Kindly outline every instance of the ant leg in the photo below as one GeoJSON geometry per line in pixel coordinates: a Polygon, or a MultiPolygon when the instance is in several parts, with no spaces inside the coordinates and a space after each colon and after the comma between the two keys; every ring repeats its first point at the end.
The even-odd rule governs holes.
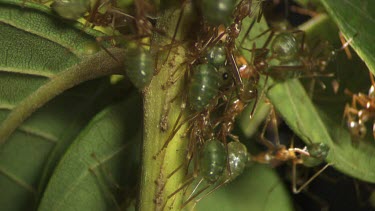
{"type": "Polygon", "coordinates": [[[265,138],[265,136],[266,130],[271,120],[271,114],[269,114],[263,127],[261,133],[259,137],[259,141],[265,146],[269,149],[274,149],[275,147],[275,146],[272,142],[265,138]]]}
{"type": "Polygon", "coordinates": [[[236,91],[239,97],[240,95],[239,91],[240,92],[244,89],[244,85],[240,74],[239,69],[238,67],[231,48],[230,50],[227,46],[226,50],[227,58],[229,58],[232,68],[231,68],[235,83],[235,84],[237,87],[236,91]],[[241,90],[238,90],[238,86],[239,88],[241,90]]]}
{"type": "Polygon", "coordinates": [[[99,42],[99,47],[105,51],[111,58],[117,62],[117,63],[122,64],[112,53],[110,53],[108,49],[102,44],[103,42],[108,40],[112,40],[114,38],[108,37],[97,37],[96,40],[98,44],[99,42]]]}
{"type": "Polygon", "coordinates": [[[249,34],[254,25],[256,21],[254,18],[253,20],[245,33],[240,43],[240,49],[242,45],[245,40],[249,34]]]}
{"type": "Polygon", "coordinates": [[[310,82],[308,93],[308,94],[309,97],[312,101],[314,92],[315,88],[316,80],[317,79],[313,78],[312,79],[310,82]]]}
{"type": "Polygon", "coordinates": [[[240,142],[239,137],[237,135],[229,134],[228,135],[233,141],[240,142]]]}
{"type": "MultiPolygon", "coordinates": [[[[228,183],[229,181],[230,180],[225,180],[225,181],[219,184],[208,192],[196,200],[194,202],[193,208],[195,207],[197,203],[214,192],[224,185],[228,183]]],[[[188,201],[184,203],[189,203],[190,201],[191,203],[191,199],[190,198],[189,202],[188,201]]],[[[196,196],[198,196],[197,194],[196,196]]]]}
{"type": "Polygon", "coordinates": [[[272,105],[271,110],[272,126],[275,138],[276,147],[280,145],[280,141],[278,128],[278,124],[276,112],[273,106],[272,105]]]}
{"type": "MultiPolygon", "coordinates": [[[[168,88],[165,92],[166,97],[165,97],[163,109],[159,124],[161,131],[163,132],[167,131],[169,126],[168,123],[169,112],[171,107],[170,106],[174,101],[178,99],[179,95],[178,94],[176,95],[171,99],[169,99],[170,95],[169,89],[168,88]]],[[[181,110],[177,120],[175,121],[179,121],[181,117],[183,111],[186,109],[187,95],[183,95],[182,103],[181,104],[180,108],[181,110]]]]}
{"type": "Polygon", "coordinates": [[[180,67],[178,67],[170,76],[166,82],[162,86],[163,89],[167,89],[173,85],[186,74],[187,69],[185,70],[175,77],[174,77],[177,72],[180,72],[178,71],[180,67]]]}
{"type": "Polygon", "coordinates": [[[348,47],[349,43],[347,43],[341,31],[339,33],[339,37],[342,44],[342,47],[344,50],[348,59],[350,60],[352,59],[352,55],[349,48],[348,47]]]}
{"type": "MultiPolygon", "coordinates": [[[[103,178],[96,173],[95,168],[96,170],[99,166],[99,171],[100,175],[103,175],[103,171],[105,173],[109,172],[103,165],[102,161],[97,157],[95,153],[92,153],[91,156],[98,164],[93,167],[91,167],[88,169],[90,173],[92,173],[95,177],[97,180],[99,187],[104,193],[106,198],[108,199],[115,205],[116,209],[117,210],[121,210],[121,208],[111,190],[109,190],[108,185],[105,181],[102,181],[103,178]]],[[[116,181],[114,179],[111,174],[108,174],[109,176],[110,183],[114,184],[115,187],[119,189],[120,189],[120,187],[116,181]]]]}
{"type": "Polygon", "coordinates": [[[196,193],[197,194],[192,195],[196,190],[203,180],[203,177],[194,189],[192,193],[185,202],[181,205],[181,209],[182,209],[188,204],[195,198],[198,196],[210,187],[210,185],[207,185],[196,193]]]}
{"type": "Polygon", "coordinates": [[[292,177],[293,177],[292,182],[292,189],[294,194],[298,194],[299,193],[308,185],[317,177],[327,168],[334,164],[330,163],[326,164],[325,166],[318,171],[309,179],[302,185],[298,188],[296,186],[296,168],[297,162],[293,162],[292,177]]]}
{"type": "Polygon", "coordinates": [[[371,82],[373,88],[375,88],[375,81],[374,76],[371,72],[370,70],[369,73],[369,74],[371,82]]]}
{"type": "Polygon", "coordinates": [[[341,43],[342,41],[342,46],[338,49],[333,50],[333,54],[337,53],[338,52],[343,50],[345,51],[348,58],[348,59],[352,59],[350,58],[352,57],[348,48],[348,46],[349,46],[352,41],[353,43],[354,36],[355,38],[358,34],[358,31],[356,34],[346,41],[345,40],[345,39],[342,33],[340,32],[339,31],[339,36],[341,43]]]}
{"type": "Polygon", "coordinates": [[[292,5],[290,8],[290,9],[292,12],[307,16],[314,17],[318,15],[319,15],[319,13],[312,10],[311,10],[297,6],[292,5]]]}
{"type": "Polygon", "coordinates": [[[300,51],[303,52],[305,43],[305,40],[306,36],[305,31],[299,30],[295,30],[291,33],[298,35],[301,35],[301,46],[300,51]]]}
{"type": "Polygon", "coordinates": [[[260,100],[263,99],[265,97],[269,90],[273,88],[276,84],[273,84],[268,87],[267,86],[269,76],[267,74],[266,76],[263,87],[262,91],[259,97],[258,96],[254,99],[256,100],[253,107],[250,117],[251,119],[255,111],[255,108],[258,102],[258,97],[260,100]]]}
{"type": "Polygon", "coordinates": [[[193,120],[198,117],[200,113],[197,113],[192,115],[183,121],[179,124],[178,123],[182,116],[182,111],[181,111],[178,117],[178,119],[175,124],[170,135],[169,134],[168,138],[162,147],[153,157],[156,159],[157,155],[158,157],[162,151],[167,148],[168,145],[173,138],[177,133],[182,126],[188,122],[192,121],[193,120]]]}
{"type": "Polygon", "coordinates": [[[347,117],[349,119],[347,120],[352,119],[352,115],[358,115],[358,111],[359,112],[356,108],[352,107],[348,104],[346,104],[344,111],[343,118],[347,117]]]}
{"type": "MultiPolygon", "coordinates": [[[[250,114],[249,118],[252,119],[253,117],[258,104],[258,95],[256,91],[256,94],[255,101],[250,114]]],[[[261,97],[260,99],[262,99],[261,97]]]]}
{"type": "Polygon", "coordinates": [[[263,36],[269,32],[271,32],[271,35],[273,33],[271,29],[268,29],[264,31],[252,38],[249,38],[249,41],[254,41],[259,38],[263,36]]]}
{"type": "Polygon", "coordinates": [[[257,18],[257,22],[258,24],[261,20],[263,16],[263,12],[262,3],[266,2],[264,1],[260,1],[257,7],[255,8],[259,8],[257,18]]]}
{"type": "MultiPolygon", "coordinates": [[[[175,41],[179,27],[180,27],[181,20],[182,20],[185,8],[186,4],[187,6],[187,2],[186,0],[182,3],[182,5],[183,3],[182,8],[180,12],[176,26],[174,31],[170,45],[173,46],[173,44],[175,41]]],[[[165,64],[168,60],[171,50],[171,47],[168,52],[165,60],[163,64],[165,64]]]]}
{"type": "Polygon", "coordinates": [[[194,176],[190,176],[185,183],[180,186],[179,188],[169,195],[168,195],[166,200],[161,210],[165,210],[164,209],[166,206],[170,198],[171,198],[177,194],[178,193],[185,188],[186,188],[192,184],[192,182],[193,182],[195,178],[194,176]]]}
{"type": "Polygon", "coordinates": [[[356,109],[357,109],[357,105],[359,104],[361,106],[365,108],[367,107],[367,103],[372,101],[370,100],[372,99],[368,99],[370,98],[362,93],[358,93],[360,94],[354,94],[352,97],[352,107],[356,109]]]}
{"type": "Polygon", "coordinates": [[[262,49],[266,49],[269,44],[271,41],[275,33],[276,32],[272,31],[271,32],[266,41],[263,45],[262,49]]]}
{"type": "MultiPolygon", "coordinates": [[[[169,179],[184,167],[186,167],[186,173],[188,173],[187,170],[189,167],[190,162],[193,157],[188,153],[186,154],[186,158],[182,164],[180,165],[174,170],[166,176],[166,181],[160,189],[159,191],[161,194],[164,190],[169,180],[167,179],[169,179]]],[[[182,187],[181,187],[168,196],[166,201],[164,205],[162,210],[163,210],[167,203],[170,198],[171,198],[180,191],[186,187],[187,186],[182,185],[182,187]]],[[[190,184],[193,181],[189,182],[189,180],[195,179],[195,174],[190,174],[192,175],[188,177],[187,182],[188,183],[190,184]]]]}

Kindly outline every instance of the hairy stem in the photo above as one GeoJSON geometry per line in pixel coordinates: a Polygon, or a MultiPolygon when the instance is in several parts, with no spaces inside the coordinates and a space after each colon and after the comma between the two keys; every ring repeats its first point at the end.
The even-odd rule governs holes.
{"type": "MultiPolygon", "coordinates": [[[[180,210],[180,206],[182,201],[182,193],[175,194],[170,199],[166,199],[182,184],[185,175],[183,170],[179,170],[169,178],[166,177],[181,165],[185,158],[186,146],[187,140],[181,138],[181,134],[187,129],[185,124],[173,138],[166,149],[159,153],[171,133],[171,129],[175,123],[178,116],[181,110],[181,101],[180,97],[184,91],[184,87],[182,81],[183,77],[170,87],[163,89],[162,86],[172,77],[182,74],[186,67],[182,65],[186,49],[180,46],[172,48],[170,53],[166,50],[161,52],[158,61],[158,73],[153,79],[150,85],[144,94],[144,134],[142,154],[142,168],[139,200],[138,205],[138,210],[180,210]],[[166,124],[168,128],[165,132],[161,123],[162,116],[167,117],[166,124]],[[177,73],[173,76],[170,75],[177,70],[177,73]],[[170,114],[165,113],[168,109],[170,114]]],[[[158,25],[168,32],[167,36],[157,35],[153,41],[152,50],[157,52],[157,46],[170,44],[179,18],[180,10],[167,10],[158,21],[158,25]]],[[[191,19],[185,7],[185,12],[178,29],[176,39],[180,40],[186,32],[182,31],[189,27],[191,19]]]]}

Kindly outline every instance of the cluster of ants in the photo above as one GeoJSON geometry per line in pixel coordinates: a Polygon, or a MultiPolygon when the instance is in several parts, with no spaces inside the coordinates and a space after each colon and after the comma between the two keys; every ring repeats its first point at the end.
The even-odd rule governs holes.
{"type": "Polygon", "coordinates": [[[182,110],[192,113],[182,121],[182,111],[177,119],[167,140],[155,156],[159,156],[168,146],[183,125],[187,125],[186,134],[188,141],[185,162],[168,176],[169,179],[179,169],[189,169],[189,165],[193,163],[193,171],[179,188],[168,196],[165,203],[180,191],[187,191],[196,178],[200,178],[188,197],[183,201],[182,208],[194,201],[194,205],[202,199],[222,186],[238,177],[250,163],[261,163],[275,166],[285,162],[291,162],[293,166],[293,192],[298,193],[331,164],[326,165],[298,189],[296,183],[296,165],[300,164],[311,167],[320,165],[328,155],[329,147],[323,143],[311,143],[303,148],[287,147],[281,144],[277,139],[275,144],[265,138],[265,131],[271,120],[276,122],[276,114],[273,108],[259,136],[259,140],[267,147],[267,151],[254,155],[249,154],[246,147],[240,140],[238,136],[232,133],[236,119],[248,105],[253,104],[250,119],[256,110],[258,99],[262,97],[268,89],[263,87],[262,93],[258,92],[261,77],[265,77],[265,85],[269,76],[278,81],[301,77],[315,77],[319,75],[328,75],[324,71],[332,56],[322,53],[320,47],[309,49],[304,43],[304,32],[299,30],[268,30],[256,37],[269,33],[268,37],[262,47],[258,49],[255,45],[250,49],[236,45],[244,41],[238,41],[242,28],[242,22],[246,17],[253,20],[243,39],[246,39],[253,26],[260,20],[262,13],[255,9],[261,6],[261,2],[243,0],[238,3],[225,1],[225,6],[217,4],[201,2],[197,6],[201,15],[201,30],[206,36],[193,44],[199,51],[189,56],[186,62],[185,81],[186,94],[182,94],[183,102],[182,110]],[[245,58],[240,51],[247,51],[251,52],[251,58],[245,58]],[[207,184],[203,187],[199,188],[203,183],[207,184]]]}
{"type": "MultiPolygon", "coordinates": [[[[276,122],[276,111],[272,109],[259,136],[259,140],[268,150],[256,155],[251,155],[244,144],[232,133],[236,119],[246,107],[252,104],[251,118],[256,110],[257,101],[271,88],[265,85],[260,93],[260,79],[265,77],[264,84],[266,84],[270,76],[276,83],[292,78],[325,76],[332,75],[323,71],[332,58],[332,52],[318,45],[310,49],[305,42],[305,35],[303,31],[293,29],[289,30],[271,29],[261,33],[258,37],[269,34],[262,47],[257,47],[254,43],[251,49],[241,46],[254,25],[262,18],[262,1],[250,0],[223,0],[187,1],[182,2],[183,7],[190,3],[194,4],[201,18],[200,31],[206,35],[193,42],[194,49],[183,64],[187,66],[184,75],[186,92],[182,96],[184,106],[167,140],[155,156],[159,156],[168,146],[183,125],[188,125],[185,133],[188,138],[186,161],[178,168],[188,170],[190,163],[194,164],[194,173],[174,192],[169,195],[167,200],[179,192],[188,188],[199,175],[201,179],[182,205],[183,207],[193,201],[197,202],[223,185],[235,179],[252,162],[274,165],[290,161],[293,165],[293,192],[298,193],[331,164],[326,165],[298,189],[296,185],[296,165],[300,164],[311,167],[320,165],[328,155],[329,147],[323,143],[311,143],[303,148],[287,147],[281,144],[276,136],[275,144],[265,138],[265,132],[270,122],[276,122]],[[247,18],[253,21],[240,42],[239,41],[243,20],[247,18]],[[251,58],[246,58],[240,53],[244,51],[251,52],[251,58]],[[186,119],[182,121],[183,111],[191,113],[186,119]],[[208,184],[198,190],[203,180],[208,184]],[[204,192],[204,196],[199,197],[204,192]]],[[[144,0],[134,0],[135,15],[130,15],[116,7],[115,1],[98,1],[92,6],[90,0],[72,1],[53,0],[50,7],[62,18],[73,20],[84,17],[89,25],[96,26],[111,26],[114,30],[119,29],[122,24],[130,26],[133,39],[143,40],[150,37],[154,32],[163,34],[163,32],[155,27],[154,20],[148,16],[153,7],[144,0]]],[[[149,85],[155,73],[153,56],[148,49],[138,43],[127,44],[127,57],[124,62],[126,74],[135,87],[142,90],[149,85]]],[[[374,93],[375,81],[371,74],[372,85],[368,94],[354,94],[347,90],[348,94],[352,96],[352,104],[346,106],[344,116],[347,120],[349,129],[353,136],[363,138],[367,132],[365,124],[375,116],[374,93]]],[[[170,77],[169,82],[179,80],[170,77]]]]}

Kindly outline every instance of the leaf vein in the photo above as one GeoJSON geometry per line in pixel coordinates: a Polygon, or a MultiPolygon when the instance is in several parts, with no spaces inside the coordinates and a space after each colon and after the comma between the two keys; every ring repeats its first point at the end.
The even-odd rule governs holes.
{"type": "Polygon", "coordinates": [[[32,193],[36,193],[36,190],[30,185],[26,182],[19,178],[13,174],[7,171],[1,167],[0,168],[0,174],[4,174],[3,175],[11,180],[21,187],[26,189],[28,191],[32,193]]]}

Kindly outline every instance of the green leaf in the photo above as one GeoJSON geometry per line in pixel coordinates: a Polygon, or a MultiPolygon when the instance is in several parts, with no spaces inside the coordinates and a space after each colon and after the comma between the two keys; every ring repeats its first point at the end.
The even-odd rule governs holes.
{"type": "Polygon", "coordinates": [[[347,40],[353,38],[353,40],[350,44],[364,61],[372,72],[375,73],[375,57],[374,53],[375,45],[373,37],[375,32],[375,13],[373,12],[375,8],[375,1],[371,0],[320,0],[326,9],[328,13],[333,19],[337,24],[347,40]]]}
{"type": "Polygon", "coordinates": [[[199,202],[197,206],[197,210],[219,210],[223,211],[238,210],[243,210],[286,211],[294,210],[288,191],[278,176],[275,171],[264,165],[254,165],[249,168],[238,178],[234,181],[216,191],[199,202]]]}
{"type": "MultiPolygon", "coordinates": [[[[112,210],[121,205],[115,200],[117,196],[113,193],[111,187],[118,185],[120,189],[128,193],[131,187],[135,185],[134,178],[138,177],[137,170],[133,168],[137,165],[137,159],[134,160],[135,154],[139,154],[139,145],[141,141],[141,120],[142,116],[141,109],[141,100],[139,95],[134,95],[123,102],[107,108],[98,114],[80,134],[69,148],[58,165],[50,181],[44,194],[38,210],[112,210]]],[[[126,194],[121,200],[125,200],[126,194]]]]}
{"type": "MultiPolygon", "coordinates": [[[[351,176],[370,182],[375,182],[375,174],[371,169],[375,168],[375,163],[371,158],[375,151],[374,145],[370,142],[364,141],[355,146],[352,141],[349,133],[343,123],[342,117],[345,104],[349,99],[342,91],[351,82],[353,87],[353,78],[357,79],[359,84],[366,84],[367,82],[358,72],[365,69],[364,65],[356,58],[349,62],[345,57],[344,53],[342,53],[328,68],[332,72],[337,69],[337,75],[340,81],[341,88],[337,94],[334,93],[329,85],[332,79],[327,81],[328,89],[321,91],[315,91],[314,96],[314,104],[310,99],[301,83],[296,79],[277,84],[268,92],[268,96],[279,113],[296,134],[303,138],[306,143],[316,142],[322,142],[330,145],[330,151],[326,161],[332,163],[336,169],[351,176]]],[[[322,15],[315,18],[305,25],[305,29],[308,37],[313,38],[317,38],[325,41],[324,34],[328,34],[331,36],[337,34],[337,30],[326,16],[322,15]]]]}
{"type": "Polygon", "coordinates": [[[1,148],[0,153],[0,186],[3,191],[0,197],[0,206],[6,210],[25,210],[36,205],[47,181],[58,160],[74,138],[90,118],[101,108],[113,100],[106,97],[110,88],[113,93],[113,89],[109,87],[108,79],[96,80],[70,91],[63,92],[67,89],[87,80],[115,72],[113,69],[106,73],[99,69],[100,74],[95,73],[96,66],[109,70],[101,64],[95,63],[96,58],[114,68],[113,63],[120,67],[104,51],[94,55],[87,55],[91,44],[97,44],[93,35],[101,35],[101,33],[88,29],[89,36],[79,28],[79,24],[65,23],[56,17],[50,15],[49,9],[38,4],[26,3],[26,7],[20,7],[22,1],[9,1],[1,0],[0,5],[0,67],[0,137],[1,148]],[[54,100],[50,101],[60,93],[64,93],[54,100]],[[108,58],[106,62],[102,60],[108,58]]]}
{"type": "MultiPolygon", "coordinates": [[[[64,24],[58,19],[43,12],[30,8],[23,8],[19,6],[4,3],[0,1],[0,44],[2,47],[0,51],[0,105],[3,120],[0,126],[0,144],[5,142],[15,129],[28,117],[39,108],[62,92],[82,82],[99,77],[115,73],[122,73],[121,69],[122,64],[115,62],[106,52],[101,51],[93,55],[86,55],[87,51],[90,51],[90,46],[96,43],[95,38],[78,29],[73,28],[71,24],[64,24]]],[[[112,55],[120,60],[124,57],[123,50],[118,49],[110,50],[112,55]]]]}
{"type": "Polygon", "coordinates": [[[35,206],[45,185],[49,178],[50,172],[55,166],[57,161],[66,148],[94,114],[102,107],[110,101],[103,96],[108,95],[107,89],[108,83],[103,80],[96,80],[85,84],[65,93],[49,103],[36,112],[16,130],[7,142],[1,147],[0,156],[0,187],[10,191],[1,192],[0,197],[0,206],[6,210],[23,210],[35,206]]]}

